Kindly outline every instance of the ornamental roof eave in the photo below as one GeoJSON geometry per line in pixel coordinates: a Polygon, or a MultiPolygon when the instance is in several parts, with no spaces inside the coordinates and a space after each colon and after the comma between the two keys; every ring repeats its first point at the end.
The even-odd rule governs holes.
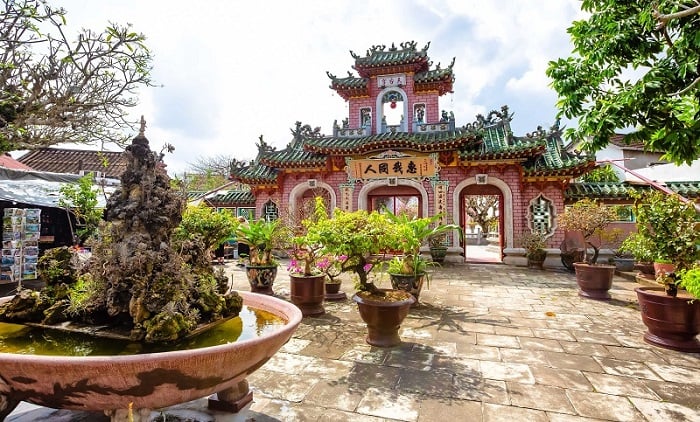
{"type": "Polygon", "coordinates": [[[265,154],[259,158],[259,162],[262,164],[272,168],[325,168],[327,161],[327,156],[322,154],[317,153],[304,150],[299,150],[292,148],[286,148],[286,149],[265,154]]]}
{"type": "Polygon", "coordinates": [[[529,167],[523,166],[524,180],[537,180],[545,178],[575,178],[579,177],[592,169],[596,166],[595,160],[584,158],[572,158],[565,161],[562,166],[556,167],[543,166],[540,164],[529,167]]]}
{"type": "Polygon", "coordinates": [[[231,170],[231,179],[245,184],[254,185],[267,185],[272,183],[276,183],[279,171],[271,167],[258,163],[251,164],[252,165],[238,169],[231,170]]]}
{"type": "Polygon", "coordinates": [[[230,190],[232,191],[220,192],[203,199],[207,205],[217,207],[234,206],[248,206],[255,205],[256,199],[254,194],[249,190],[242,191],[238,190],[230,190]]]}
{"type": "MultiPolygon", "coordinates": [[[[631,192],[646,192],[654,188],[646,183],[626,182],[575,182],[570,184],[564,192],[565,199],[569,201],[574,201],[586,198],[592,198],[602,200],[615,200],[632,201],[631,192]]],[[[700,181],[690,181],[688,182],[668,182],[665,184],[667,188],[687,198],[691,198],[695,200],[700,200],[700,181]]]]}
{"type": "Polygon", "coordinates": [[[469,150],[461,150],[459,153],[459,159],[466,163],[474,161],[489,161],[503,159],[517,159],[523,161],[533,157],[542,155],[546,149],[545,143],[539,140],[534,140],[527,142],[522,142],[508,146],[499,150],[486,150],[483,143],[481,148],[469,150]]]}
{"type": "Polygon", "coordinates": [[[428,70],[430,65],[429,58],[427,53],[430,43],[420,50],[416,48],[417,44],[415,41],[401,42],[397,48],[393,43],[387,50],[386,45],[375,45],[368,49],[364,57],[357,55],[351,51],[350,53],[355,60],[353,67],[361,77],[367,78],[381,74],[387,71],[387,68],[393,68],[403,71],[411,71],[415,73],[428,70]]]}
{"type": "Polygon", "coordinates": [[[307,140],[304,147],[307,151],[328,155],[343,155],[364,154],[389,149],[403,149],[424,152],[435,152],[449,150],[457,150],[479,142],[476,131],[464,129],[457,129],[453,131],[448,131],[424,133],[392,132],[353,138],[328,137],[307,140]]]}
{"type": "Polygon", "coordinates": [[[445,69],[441,69],[439,68],[419,73],[414,76],[414,92],[423,92],[437,90],[440,96],[453,91],[453,86],[455,79],[451,66],[445,69]]]}
{"type": "Polygon", "coordinates": [[[331,83],[330,88],[337,92],[344,100],[348,100],[351,97],[356,97],[369,95],[369,80],[366,78],[361,78],[355,77],[348,71],[348,77],[343,78],[339,78],[329,72],[326,72],[327,76],[331,79],[331,83]]]}

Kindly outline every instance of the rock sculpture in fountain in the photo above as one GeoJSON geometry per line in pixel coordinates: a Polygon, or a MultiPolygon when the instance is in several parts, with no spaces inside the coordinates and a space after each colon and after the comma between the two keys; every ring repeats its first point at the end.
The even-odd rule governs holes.
{"type": "Polygon", "coordinates": [[[193,349],[119,356],[48,356],[6,353],[0,352],[0,422],[22,401],[59,409],[104,411],[115,422],[148,420],[150,411],[212,395],[209,400],[210,407],[235,412],[253,400],[245,377],[266,363],[292,335],[302,318],[301,312],[292,304],[276,298],[244,292],[230,292],[223,272],[215,273],[200,241],[183,241],[174,248],[170,241],[171,232],[181,221],[184,198],[170,188],[168,177],[161,163],[162,155],[151,151],[144,133],[145,123],[142,118],[141,132],[127,149],[128,166],[121,178],[121,186],[109,199],[103,215],[109,226],[100,242],[93,247],[93,255],[84,266],[76,264],[75,255],[67,248],[48,251],[39,262],[47,284],[41,292],[22,290],[13,298],[0,298],[0,321],[53,325],[74,316],[82,324],[108,326],[109,337],[120,336],[144,342],[169,342],[190,335],[208,324],[236,315],[244,303],[249,307],[269,312],[288,322],[277,330],[252,339],[193,349]],[[88,298],[75,307],[76,282],[88,298]]]}
{"type": "Polygon", "coordinates": [[[83,268],[75,268],[64,277],[52,279],[45,274],[55,274],[49,267],[74,265],[75,257],[65,251],[54,251],[38,265],[48,286],[40,292],[25,291],[19,294],[0,311],[0,319],[9,322],[54,324],[76,318],[79,322],[111,326],[112,334],[123,333],[134,341],[165,342],[182,338],[203,324],[237,315],[243,303],[237,292],[229,292],[226,277],[221,273],[215,273],[206,257],[204,245],[192,241],[178,245],[184,254],[175,251],[170,241],[171,234],[181,221],[185,198],[173,189],[162,162],[162,155],[152,152],[144,133],[145,123],[142,118],[141,132],[126,149],[128,160],[127,168],[121,177],[121,185],[108,200],[103,214],[108,230],[103,243],[95,245],[93,255],[83,268]],[[89,298],[77,308],[70,308],[69,290],[79,277],[91,293],[89,298]]]}

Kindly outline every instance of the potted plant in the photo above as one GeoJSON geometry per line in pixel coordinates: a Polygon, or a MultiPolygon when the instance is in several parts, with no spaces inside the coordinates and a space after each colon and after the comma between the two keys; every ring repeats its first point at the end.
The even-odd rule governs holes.
{"type": "Polygon", "coordinates": [[[690,268],[700,257],[700,251],[697,246],[700,241],[700,226],[697,220],[697,213],[693,204],[688,202],[682,202],[677,195],[668,195],[658,191],[653,191],[639,197],[635,206],[639,234],[648,239],[654,252],[654,264],[656,272],[664,271],[671,272],[690,268]]]}
{"type": "Polygon", "coordinates": [[[415,297],[417,304],[424,283],[429,280],[426,270],[429,265],[439,265],[434,262],[427,262],[421,255],[420,248],[426,240],[443,236],[450,230],[458,230],[459,226],[452,224],[437,224],[443,216],[437,215],[429,217],[418,218],[403,214],[395,215],[387,211],[386,216],[394,226],[398,235],[395,239],[396,243],[392,245],[391,250],[400,251],[401,255],[394,256],[388,263],[388,272],[393,288],[407,291],[415,297]]]}
{"type": "Polygon", "coordinates": [[[321,246],[306,243],[304,235],[295,238],[294,246],[290,252],[291,258],[288,268],[290,279],[290,296],[291,300],[302,312],[302,316],[312,316],[324,314],[325,310],[323,304],[325,293],[324,283],[326,276],[317,265],[318,255],[321,246]]]}
{"type": "Polygon", "coordinates": [[[447,237],[445,233],[440,234],[429,237],[428,241],[429,245],[429,249],[432,261],[437,263],[441,263],[445,260],[448,248],[447,243],[447,237]]]}
{"type": "Polygon", "coordinates": [[[342,263],[348,258],[344,255],[338,256],[325,254],[316,262],[316,266],[326,275],[325,282],[325,291],[324,300],[329,301],[338,301],[345,300],[347,297],[346,293],[340,290],[342,282],[340,276],[342,272],[341,267],[342,263]]]}
{"type": "Polygon", "coordinates": [[[689,269],[680,270],[679,273],[665,274],[661,276],[677,282],[677,286],[686,290],[677,290],[674,296],[667,294],[661,287],[639,287],[635,289],[641,310],[642,321],[648,329],[643,338],[647,343],[674,350],[693,353],[700,352],[700,342],[697,337],[700,332],[700,293],[700,266],[695,266],[689,269]]]}
{"type": "Polygon", "coordinates": [[[647,237],[638,232],[632,232],[622,242],[618,251],[631,255],[634,260],[634,269],[637,269],[641,273],[640,276],[648,278],[653,278],[654,273],[653,262],[654,256],[652,243],[647,237]]]}
{"type": "MultiPolygon", "coordinates": [[[[290,279],[290,294],[291,300],[302,312],[303,316],[313,316],[325,313],[323,305],[325,293],[324,282],[327,276],[318,265],[321,258],[320,252],[322,248],[321,239],[308,235],[308,227],[320,218],[326,218],[325,209],[317,207],[311,217],[302,221],[301,234],[296,235],[292,234],[290,252],[291,259],[288,268],[290,279]],[[318,213],[323,213],[322,217],[318,213]]],[[[292,229],[288,227],[289,233],[292,233],[292,229]]],[[[322,203],[322,198],[316,199],[322,203]]]]}
{"type": "Polygon", "coordinates": [[[560,227],[566,230],[579,232],[583,238],[585,246],[583,253],[583,262],[574,262],[574,267],[580,296],[593,299],[608,300],[612,297],[608,292],[611,287],[615,269],[615,265],[597,264],[600,246],[591,240],[596,236],[599,236],[608,226],[612,222],[616,220],[616,213],[614,209],[589,198],[585,198],[566,209],[564,213],[558,217],[560,227]],[[593,255],[589,256],[587,247],[593,248],[593,255]]]}
{"type": "Polygon", "coordinates": [[[245,269],[251,288],[251,292],[273,295],[273,284],[277,274],[278,263],[272,253],[277,241],[279,241],[280,231],[280,220],[268,221],[264,219],[259,219],[237,225],[236,232],[237,241],[249,246],[250,252],[246,259],[245,269]]]}
{"type": "Polygon", "coordinates": [[[358,210],[351,213],[336,209],[332,218],[326,216],[323,202],[317,200],[316,207],[324,210],[323,215],[307,227],[307,237],[312,243],[320,242],[323,246],[322,253],[347,258],[338,264],[341,272],[352,272],[356,278],[356,292],[352,299],[358,304],[358,309],[368,328],[367,342],[373,346],[388,347],[400,344],[401,340],[398,334],[400,324],[407,315],[411,305],[415,300],[411,294],[403,291],[380,289],[374,284],[374,275],[379,267],[382,253],[397,244],[397,228],[385,215],[375,211],[358,210]]]}
{"type": "Polygon", "coordinates": [[[529,268],[543,269],[544,262],[546,258],[547,254],[545,247],[546,246],[544,233],[537,231],[525,232],[519,239],[519,243],[526,251],[527,264],[529,268]]]}

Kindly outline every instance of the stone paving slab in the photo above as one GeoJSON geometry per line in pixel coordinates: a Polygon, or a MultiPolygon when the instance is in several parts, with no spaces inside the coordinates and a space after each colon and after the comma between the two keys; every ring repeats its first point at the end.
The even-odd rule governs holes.
{"type": "MultiPolygon", "coordinates": [[[[365,327],[351,298],[340,302],[326,302],[324,316],[305,317],[291,341],[260,369],[248,378],[255,395],[252,405],[235,420],[262,421],[392,421],[421,422],[444,421],[535,421],[560,422],[609,421],[700,421],[700,354],[687,354],[659,348],[643,342],[644,327],[638,309],[633,280],[615,276],[611,301],[597,301],[578,297],[574,274],[557,270],[537,270],[494,264],[448,263],[432,272],[430,287],[421,293],[421,303],[411,310],[401,329],[402,345],[384,350],[365,344],[365,327]]],[[[274,285],[275,295],[289,301],[289,280],[283,263],[274,285]]],[[[249,290],[243,270],[230,263],[226,266],[234,289],[249,290]]],[[[28,419],[17,412],[7,420],[18,422],[43,419],[28,419]]],[[[351,297],[352,283],[346,278],[342,287],[351,297]]],[[[217,414],[206,420],[233,420],[217,414]]]]}

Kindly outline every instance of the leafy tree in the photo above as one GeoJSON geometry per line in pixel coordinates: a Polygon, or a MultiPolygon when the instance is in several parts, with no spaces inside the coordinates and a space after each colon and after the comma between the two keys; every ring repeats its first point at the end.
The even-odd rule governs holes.
{"type": "Polygon", "coordinates": [[[696,1],[664,0],[617,1],[613,0],[582,0],[582,10],[591,14],[588,19],[575,21],[568,30],[574,45],[573,56],[550,62],[546,72],[559,96],[559,115],[578,119],[578,128],[567,130],[567,137],[577,139],[585,139],[585,148],[593,152],[606,146],[611,136],[618,130],[633,129],[625,138],[626,142],[643,141],[647,149],[666,152],[664,158],[677,163],[690,163],[700,155],[700,44],[700,4],[696,1]]]}
{"type": "Polygon", "coordinates": [[[475,195],[466,197],[465,210],[467,215],[482,228],[484,236],[487,234],[490,228],[493,223],[498,221],[497,211],[499,197],[495,195],[475,195]]]}
{"type": "Polygon", "coordinates": [[[71,210],[75,216],[78,224],[76,231],[80,244],[84,243],[88,239],[96,234],[103,214],[102,209],[97,208],[98,203],[97,196],[97,189],[93,187],[93,173],[88,173],[79,179],[74,183],[67,184],[62,186],[59,191],[61,195],[58,202],[59,206],[71,210]]]}
{"type": "Polygon", "coordinates": [[[606,164],[606,165],[596,167],[596,168],[585,174],[579,179],[584,182],[620,182],[620,177],[610,165],[606,164]]]}
{"type": "Polygon", "coordinates": [[[111,23],[102,34],[85,28],[81,30],[74,41],[69,41],[65,9],[52,7],[46,0],[2,0],[0,14],[0,152],[46,147],[60,143],[73,143],[114,142],[122,146],[127,140],[124,129],[133,127],[133,122],[128,120],[126,109],[137,104],[136,93],[138,87],[152,85],[150,75],[152,56],[145,44],[145,36],[132,31],[129,25],[124,26],[111,23]]]}

